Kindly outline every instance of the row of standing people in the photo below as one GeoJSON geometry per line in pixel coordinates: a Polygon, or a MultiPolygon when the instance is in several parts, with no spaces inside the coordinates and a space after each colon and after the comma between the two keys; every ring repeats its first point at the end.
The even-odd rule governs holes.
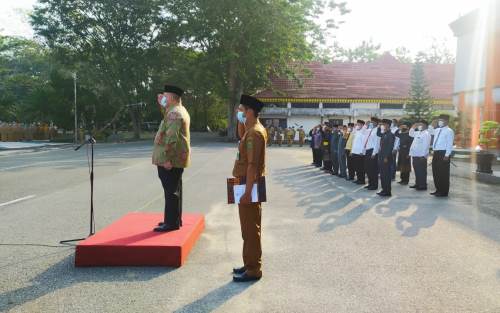
{"type": "Polygon", "coordinates": [[[302,126],[296,129],[294,126],[286,128],[276,127],[272,126],[268,126],[266,129],[269,140],[268,141],[268,145],[271,146],[275,144],[281,147],[285,142],[289,147],[296,143],[295,139],[298,133],[298,139],[297,144],[301,147],[305,144],[306,134],[302,126]]]}
{"type": "Polygon", "coordinates": [[[409,187],[419,191],[427,191],[427,171],[429,154],[432,149],[432,168],[434,183],[436,190],[430,194],[439,197],[447,197],[449,192],[450,170],[450,158],[453,150],[454,132],[448,127],[449,115],[440,115],[437,127],[430,126],[426,121],[420,121],[412,125],[394,120],[372,118],[366,123],[362,120],[346,125],[332,125],[328,123],[314,127],[310,132],[313,157],[313,164],[327,172],[363,186],[369,190],[379,190],[379,178],[382,191],[377,194],[383,196],[392,196],[392,181],[395,180],[396,171],[400,170],[400,179],[399,184],[408,186],[412,167],[415,173],[415,183],[409,187]]]}
{"type": "Polygon", "coordinates": [[[50,140],[54,139],[57,135],[57,127],[52,125],[46,124],[36,123],[28,124],[18,123],[12,122],[14,123],[0,122],[0,141],[5,142],[27,141],[36,140],[50,140]]]}

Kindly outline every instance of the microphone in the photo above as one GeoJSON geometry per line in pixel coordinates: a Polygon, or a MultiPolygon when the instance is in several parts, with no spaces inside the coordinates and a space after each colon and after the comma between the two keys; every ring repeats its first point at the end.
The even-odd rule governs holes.
{"type": "Polygon", "coordinates": [[[77,151],[82,147],[87,144],[95,144],[96,142],[95,138],[91,137],[93,136],[86,135],[86,140],[80,145],[76,148],[73,150],[77,151]]]}

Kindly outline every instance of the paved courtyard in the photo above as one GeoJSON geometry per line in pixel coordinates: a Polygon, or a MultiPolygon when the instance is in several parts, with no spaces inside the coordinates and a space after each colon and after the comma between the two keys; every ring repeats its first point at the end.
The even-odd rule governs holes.
{"type": "MultiPolygon", "coordinates": [[[[264,278],[257,283],[240,285],[232,283],[231,268],[241,264],[241,238],[236,207],[225,204],[225,178],[230,175],[236,152],[236,145],[201,141],[194,144],[192,166],[184,174],[184,210],[206,214],[207,228],[191,254],[186,265],[179,269],[146,267],[104,268],[74,268],[74,247],[58,247],[59,240],[79,237],[88,233],[89,188],[86,149],[76,152],[68,148],[4,154],[0,154],[0,311],[21,312],[353,312],[500,312],[500,219],[491,209],[500,206],[500,187],[453,176],[450,199],[437,198],[394,184],[393,197],[383,199],[357,185],[323,173],[310,166],[310,152],[308,148],[271,147],[268,152],[268,201],[263,210],[264,278]]],[[[130,211],[160,212],[163,205],[162,188],[150,160],[151,143],[96,145],[95,190],[96,226],[99,230],[130,211]]]]}

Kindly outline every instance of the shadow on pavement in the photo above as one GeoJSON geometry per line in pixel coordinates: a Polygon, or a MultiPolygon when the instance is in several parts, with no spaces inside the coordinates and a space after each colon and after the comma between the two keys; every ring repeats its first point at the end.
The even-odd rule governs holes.
{"type": "Polygon", "coordinates": [[[201,298],[173,312],[176,313],[203,312],[211,312],[215,310],[228,301],[234,297],[240,294],[254,284],[252,283],[238,283],[228,282],[228,283],[218,288],[213,290],[201,298]]]}
{"type": "Polygon", "coordinates": [[[461,192],[460,188],[468,188],[461,186],[452,186],[453,195],[448,198],[434,198],[426,192],[417,192],[406,187],[393,184],[393,198],[380,198],[373,192],[367,192],[361,187],[341,178],[327,174],[310,165],[304,165],[274,170],[272,179],[287,188],[296,200],[298,207],[304,209],[304,217],[308,219],[322,218],[317,231],[324,232],[332,231],[341,226],[345,226],[354,222],[369,210],[373,210],[377,214],[385,218],[395,218],[395,228],[400,231],[402,236],[409,237],[417,236],[423,229],[432,228],[440,217],[466,226],[473,230],[500,243],[500,232],[498,228],[498,221],[486,214],[481,214],[474,204],[476,199],[491,198],[491,190],[486,188],[475,192],[461,192]]]}
{"type": "Polygon", "coordinates": [[[10,291],[0,294],[0,311],[6,311],[18,306],[37,299],[58,290],[63,289],[78,284],[88,282],[118,282],[141,281],[147,281],[175,270],[175,268],[155,267],[126,267],[76,268],[74,265],[74,255],[72,252],[71,255],[64,258],[31,280],[31,285],[26,287],[10,291]]]}

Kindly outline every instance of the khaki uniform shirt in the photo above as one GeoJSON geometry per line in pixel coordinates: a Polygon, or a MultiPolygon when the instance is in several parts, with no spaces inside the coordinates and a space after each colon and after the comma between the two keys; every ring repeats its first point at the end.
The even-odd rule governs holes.
{"type": "Polygon", "coordinates": [[[265,149],[267,141],[267,136],[264,128],[260,122],[257,122],[254,126],[248,129],[240,141],[238,151],[237,158],[234,165],[233,172],[233,176],[239,178],[246,177],[248,165],[252,164],[256,165],[258,177],[265,175],[265,149]]]}
{"type": "Polygon", "coordinates": [[[160,125],[154,141],[154,147],[152,159],[152,164],[161,166],[169,160],[174,168],[187,168],[190,164],[190,117],[184,106],[180,105],[175,105],[168,108],[160,125]]]}

